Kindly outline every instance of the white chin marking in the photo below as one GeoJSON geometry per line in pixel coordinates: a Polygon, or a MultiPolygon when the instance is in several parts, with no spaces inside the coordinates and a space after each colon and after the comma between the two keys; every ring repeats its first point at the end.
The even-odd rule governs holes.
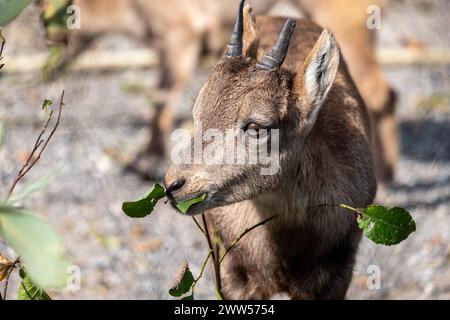
{"type": "Polygon", "coordinates": [[[271,300],[291,300],[288,294],[284,292],[280,292],[282,293],[278,293],[274,295],[269,299],[271,300]]]}

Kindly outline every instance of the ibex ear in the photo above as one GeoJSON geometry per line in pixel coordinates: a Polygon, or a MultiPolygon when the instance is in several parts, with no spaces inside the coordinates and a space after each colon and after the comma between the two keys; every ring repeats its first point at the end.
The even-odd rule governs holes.
{"type": "Polygon", "coordinates": [[[251,57],[257,59],[257,53],[259,45],[259,37],[255,17],[253,13],[253,10],[247,1],[244,8],[244,22],[243,45],[243,52],[244,56],[251,57]]]}
{"type": "Polygon", "coordinates": [[[315,122],[321,106],[325,100],[336,76],[340,58],[338,46],[333,36],[328,30],[324,30],[306,59],[303,65],[299,67],[294,84],[295,91],[300,99],[310,108],[308,115],[308,120],[312,126],[315,122]]]}

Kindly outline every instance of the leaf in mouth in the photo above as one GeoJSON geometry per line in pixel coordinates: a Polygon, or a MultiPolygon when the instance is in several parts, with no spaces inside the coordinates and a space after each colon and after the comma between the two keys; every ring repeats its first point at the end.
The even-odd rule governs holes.
{"type": "Polygon", "coordinates": [[[149,192],[144,195],[141,199],[134,201],[128,202],[124,202],[122,206],[123,212],[130,217],[135,218],[143,218],[152,213],[153,210],[157,202],[161,199],[165,197],[165,191],[164,187],[156,183],[149,192]]]}
{"type": "Polygon", "coordinates": [[[204,193],[199,196],[185,201],[179,202],[176,206],[181,212],[185,214],[189,209],[192,205],[197,204],[202,202],[206,199],[207,195],[204,193]]]}

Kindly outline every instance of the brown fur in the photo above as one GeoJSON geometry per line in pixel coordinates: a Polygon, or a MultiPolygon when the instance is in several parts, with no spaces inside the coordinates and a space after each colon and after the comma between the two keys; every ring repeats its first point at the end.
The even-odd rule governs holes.
{"type": "MultiPolygon", "coordinates": [[[[240,125],[256,113],[274,128],[280,128],[280,171],[274,176],[261,176],[258,165],[233,166],[171,165],[164,181],[168,187],[176,181],[184,178],[184,185],[168,194],[174,203],[200,193],[207,193],[206,201],[191,208],[189,214],[205,213],[212,227],[219,232],[226,248],[245,230],[270,216],[278,216],[274,220],[252,231],[231,251],[222,264],[223,293],[226,299],[267,299],[278,293],[287,292],[292,299],[340,299],[344,298],[351,279],[355,256],[361,235],[353,214],[334,206],[323,206],[344,203],[357,207],[364,207],[372,202],[376,191],[370,144],[370,124],[365,106],[348,72],[344,60],[340,61],[335,79],[312,128],[308,127],[308,116],[313,109],[305,93],[303,72],[314,55],[324,34],[320,37],[322,29],[310,21],[298,20],[283,69],[263,71],[256,69],[256,60],[250,56],[221,59],[200,92],[194,107],[194,121],[203,123],[203,129],[214,128],[221,130],[240,125]]],[[[258,52],[259,58],[274,44],[285,18],[257,17],[260,39],[250,35],[244,36],[244,48],[249,46],[247,42],[257,40],[261,43],[258,52]]]]}

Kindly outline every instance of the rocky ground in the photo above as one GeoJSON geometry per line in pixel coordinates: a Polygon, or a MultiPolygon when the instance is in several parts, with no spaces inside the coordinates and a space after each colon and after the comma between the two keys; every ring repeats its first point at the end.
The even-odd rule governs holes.
{"type": "MultiPolygon", "coordinates": [[[[191,220],[176,213],[167,205],[160,203],[152,216],[142,220],[131,220],[121,213],[121,202],[133,199],[147,191],[149,185],[123,169],[115,155],[119,153],[132,156],[147,139],[147,123],[152,115],[151,90],[143,92],[138,88],[154,88],[157,77],[155,70],[130,70],[111,73],[80,73],[67,75],[54,82],[42,83],[37,74],[11,74],[0,77],[0,153],[0,194],[5,192],[21,161],[27,155],[45,117],[39,106],[44,98],[57,100],[62,88],[66,90],[66,105],[61,125],[38,167],[27,178],[25,182],[50,172],[56,173],[52,182],[46,190],[28,200],[25,205],[48,219],[61,235],[73,263],[81,268],[81,288],[73,292],[54,292],[53,297],[67,299],[168,299],[167,291],[174,275],[183,261],[188,260],[196,273],[206,253],[205,243],[191,220]]],[[[400,95],[398,114],[401,154],[395,183],[379,191],[377,202],[401,206],[410,211],[417,223],[417,232],[397,247],[379,247],[367,241],[362,242],[349,295],[349,299],[450,299],[450,65],[418,66],[390,66],[385,68],[387,76],[400,95]],[[378,266],[381,273],[381,288],[372,290],[366,285],[371,266],[378,266]]],[[[383,26],[380,32],[380,46],[417,45],[450,49],[448,13],[450,7],[445,0],[432,2],[414,1],[395,1],[383,16],[383,26]]],[[[18,54],[45,50],[40,39],[42,32],[28,26],[38,21],[36,13],[31,7],[21,18],[3,31],[8,40],[5,56],[18,54]]],[[[198,86],[208,73],[207,67],[196,72],[192,86],[187,90],[183,105],[186,111],[198,86]]],[[[211,275],[207,273],[205,281],[200,282],[197,292],[198,298],[214,298],[211,275]]],[[[99,45],[108,46],[115,38],[102,39],[99,45]]],[[[0,251],[5,252],[5,244],[0,242],[0,251]]],[[[10,290],[11,297],[17,293],[10,290]]]]}

